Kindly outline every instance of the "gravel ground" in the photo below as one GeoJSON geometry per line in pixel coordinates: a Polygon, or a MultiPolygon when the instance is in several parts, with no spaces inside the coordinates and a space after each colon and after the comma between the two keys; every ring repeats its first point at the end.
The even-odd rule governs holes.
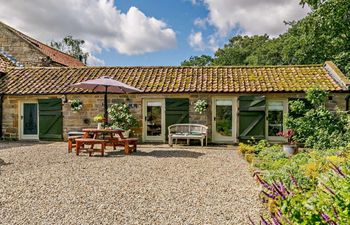
{"type": "Polygon", "coordinates": [[[66,143],[0,143],[0,224],[135,224],[249,224],[248,216],[256,220],[263,209],[258,199],[259,188],[255,183],[250,173],[248,164],[237,154],[233,147],[222,146],[204,148],[183,146],[171,149],[165,145],[140,145],[139,152],[125,157],[122,152],[108,151],[106,157],[68,154],[66,148],[66,143]]]}

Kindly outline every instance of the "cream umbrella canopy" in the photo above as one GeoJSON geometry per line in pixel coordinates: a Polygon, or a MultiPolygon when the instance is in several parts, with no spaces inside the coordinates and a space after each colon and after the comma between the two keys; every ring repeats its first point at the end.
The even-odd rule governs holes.
{"type": "Polygon", "coordinates": [[[100,93],[104,93],[104,115],[106,123],[108,122],[107,99],[108,92],[109,93],[116,93],[123,94],[141,92],[141,90],[111,78],[106,76],[102,76],[104,77],[96,78],[98,79],[89,80],[81,82],[71,85],[72,87],[91,90],[94,92],[100,93]]]}

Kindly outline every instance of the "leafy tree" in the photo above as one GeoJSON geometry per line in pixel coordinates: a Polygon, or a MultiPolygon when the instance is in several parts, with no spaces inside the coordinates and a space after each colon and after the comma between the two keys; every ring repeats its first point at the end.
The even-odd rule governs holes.
{"type": "Polygon", "coordinates": [[[328,60],[334,61],[337,65],[342,70],[350,76],[350,0],[301,0],[299,4],[303,5],[307,4],[312,10],[307,16],[299,21],[285,22],[289,27],[288,31],[278,37],[270,39],[267,35],[243,36],[238,35],[232,38],[229,41],[224,47],[217,50],[211,64],[216,65],[266,65],[289,64],[321,64],[328,60]]]}
{"type": "Polygon", "coordinates": [[[181,66],[207,66],[211,64],[213,60],[212,57],[211,57],[207,55],[203,55],[199,56],[191,56],[189,59],[182,62],[181,61],[181,66]]]}
{"type": "Polygon", "coordinates": [[[75,39],[71,36],[67,36],[61,41],[55,42],[57,41],[51,41],[50,46],[68,54],[81,61],[85,64],[86,64],[89,53],[85,52],[83,52],[82,47],[82,46],[85,42],[84,40],[76,39],[75,39]]]}
{"type": "Polygon", "coordinates": [[[228,45],[226,43],[224,47],[217,50],[213,62],[214,65],[245,65],[250,64],[248,60],[250,55],[254,52],[262,45],[269,41],[269,37],[266,35],[261,36],[257,35],[251,37],[247,36],[242,36],[238,35],[230,39],[228,45]]]}

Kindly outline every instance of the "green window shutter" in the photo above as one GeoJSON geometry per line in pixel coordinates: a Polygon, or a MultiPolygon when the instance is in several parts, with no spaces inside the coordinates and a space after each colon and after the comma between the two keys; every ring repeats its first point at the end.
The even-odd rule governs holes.
{"type": "Polygon", "coordinates": [[[248,140],[252,138],[261,139],[265,138],[265,112],[266,104],[264,96],[240,96],[239,99],[239,140],[248,140]]]}
{"type": "Polygon", "coordinates": [[[42,140],[62,140],[63,138],[63,123],[62,104],[61,99],[45,99],[43,100],[39,100],[39,139],[42,140]]]}
{"type": "Polygon", "coordinates": [[[179,99],[166,99],[166,108],[165,112],[166,118],[165,117],[166,123],[166,137],[168,133],[168,127],[173,124],[189,123],[189,99],[177,98],[179,99]]]}

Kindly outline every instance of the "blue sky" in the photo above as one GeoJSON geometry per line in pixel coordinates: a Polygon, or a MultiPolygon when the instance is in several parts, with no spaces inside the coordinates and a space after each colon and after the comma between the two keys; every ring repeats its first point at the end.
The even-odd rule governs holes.
{"type": "MultiPolygon", "coordinates": [[[[123,12],[127,12],[130,7],[135,6],[147,15],[150,15],[165,22],[171,28],[176,32],[177,40],[176,48],[166,49],[152,53],[147,53],[143,55],[127,56],[119,54],[113,50],[109,52],[103,51],[100,57],[105,61],[107,65],[179,65],[181,61],[189,58],[190,56],[202,54],[213,54],[211,50],[197,51],[190,47],[188,43],[188,37],[195,28],[193,23],[196,18],[203,18],[207,16],[208,12],[207,8],[199,4],[193,5],[190,0],[185,0],[175,1],[165,0],[161,1],[157,0],[123,0],[115,2],[116,6],[123,12]]],[[[213,31],[213,27],[207,27],[204,31],[209,34],[213,31]]]]}
{"type": "Polygon", "coordinates": [[[267,1],[257,0],[59,0],[33,0],[29,1],[17,0],[0,0],[0,20],[17,29],[45,43],[55,40],[59,40],[68,35],[85,40],[84,50],[92,53],[88,61],[89,65],[125,66],[162,65],[178,65],[184,60],[192,56],[205,54],[212,55],[217,48],[221,47],[233,36],[237,34],[251,35],[260,34],[267,34],[274,38],[288,29],[282,22],[301,19],[309,12],[309,8],[302,8],[299,4],[299,0],[271,0],[267,1]]]}

